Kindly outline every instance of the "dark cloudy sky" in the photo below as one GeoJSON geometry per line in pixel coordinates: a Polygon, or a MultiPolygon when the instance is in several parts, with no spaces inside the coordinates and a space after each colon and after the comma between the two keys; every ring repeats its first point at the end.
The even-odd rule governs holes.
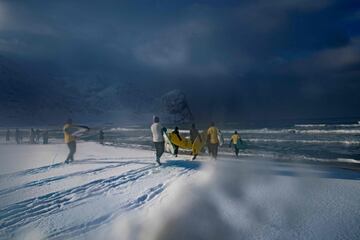
{"type": "MultiPolygon", "coordinates": [[[[305,0],[201,1],[181,0],[177,1],[161,0],[126,1],[24,0],[0,0],[0,55],[28,66],[28,71],[35,74],[42,71],[52,76],[67,78],[81,74],[100,74],[111,81],[133,81],[138,88],[146,89],[155,96],[175,88],[183,90],[187,95],[196,112],[202,115],[221,113],[223,118],[229,121],[246,116],[250,118],[304,118],[360,116],[360,2],[343,0],[305,0]]],[[[44,77],[44,81],[52,81],[44,77]]]]}

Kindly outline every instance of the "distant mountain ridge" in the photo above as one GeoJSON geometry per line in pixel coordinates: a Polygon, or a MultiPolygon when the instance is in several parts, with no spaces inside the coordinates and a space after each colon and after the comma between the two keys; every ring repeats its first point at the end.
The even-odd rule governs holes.
{"type": "Polygon", "coordinates": [[[41,125],[62,123],[66,118],[71,117],[79,121],[92,122],[115,122],[120,123],[124,122],[141,123],[151,121],[152,115],[157,114],[162,116],[169,121],[179,122],[192,120],[192,115],[183,93],[177,91],[163,95],[179,101],[180,107],[177,111],[174,102],[172,107],[165,104],[161,96],[152,96],[151,92],[139,88],[130,81],[106,81],[105,77],[98,74],[94,75],[86,74],[82,76],[69,76],[65,78],[58,78],[43,74],[31,74],[20,65],[12,61],[0,56],[0,87],[1,91],[0,100],[0,125],[13,125],[34,124],[41,125]],[[177,98],[180,94],[182,98],[177,98]]]}

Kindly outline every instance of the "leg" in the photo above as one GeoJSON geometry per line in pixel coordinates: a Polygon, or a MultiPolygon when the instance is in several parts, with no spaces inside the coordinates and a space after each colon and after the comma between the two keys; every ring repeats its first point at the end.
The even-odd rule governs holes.
{"type": "Polygon", "coordinates": [[[209,156],[213,156],[213,147],[211,143],[209,143],[208,146],[209,156]]]}
{"type": "Polygon", "coordinates": [[[72,150],[71,152],[71,147],[70,143],[67,143],[68,149],[69,147],[69,152],[67,157],[65,161],[65,163],[69,163],[69,162],[71,158],[71,154],[72,150]]]}
{"type": "Polygon", "coordinates": [[[213,148],[214,153],[214,157],[216,160],[218,153],[218,144],[214,144],[214,150],[213,148]]]}
{"type": "Polygon", "coordinates": [[[75,141],[71,142],[73,143],[72,154],[71,162],[72,161],[74,161],[74,155],[76,152],[76,142],[75,141]]]}
{"type": "Polygon", "coordinates": [[[155,147],[156,151],[156,162],[161,165],[160,160],[161,157],[164,151],[164,142],[154,142],[155,147]]]}
{"type": "Polygon", "coordinates": [[[176,158],[178,154],[178,151],[179,147],[177,146],[175,146],[174,149],[174,154],[176,158]]]}
{"type": "Polygon", "coordinates": [[[74,161],[74,155],[76,151],[76,143],[77,142],[73,141],[67,144],[69,149],[69,153],[66,160],[65,159],[65,163],[69,163],[70,161],[74,161]]]}
{"type": "Polygon", "coordinates": [[[236,145],[235,148],[235,153],[238,158],[239,153],[239,149],[236,145]]]}

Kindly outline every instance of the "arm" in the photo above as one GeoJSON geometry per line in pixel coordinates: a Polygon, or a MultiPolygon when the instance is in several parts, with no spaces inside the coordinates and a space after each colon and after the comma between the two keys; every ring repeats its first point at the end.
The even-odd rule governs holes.
{"type": "Polygon", "coordinates": [[[176,132],[176,134],[180,141],[182,141],[182,139],[179,133],[180,132],[176,132]]]}

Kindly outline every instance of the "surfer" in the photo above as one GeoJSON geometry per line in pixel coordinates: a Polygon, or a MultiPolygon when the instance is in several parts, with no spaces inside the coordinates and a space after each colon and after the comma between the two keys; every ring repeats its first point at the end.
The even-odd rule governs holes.
{"type": "Polygon", "coordinates": [[[164,139],[163,135],[164,129],[160,123],[160,121],[159,117],[155,116],[154,116],[153,120],[153,124],[151,126],[151,130],[153,138],[153,142],[155,146],[156,154],[156,161],[160,166],[161,164],[160,159],[162,155],[164,152],[164,139]]]}
{"type": "Polygon", "coordinates": [[[241,142],[242,141],[240,136],[236,130],[232,136],[231,135],[230,143],[229,147],[232,148],[230,147],[234,146],[235,153],[238,158],[239,150],[239,145],[241,142]]]}
{"type": "Polygon", "coordinates": [[[48,130],[45,130],[42,135],[43,139],[43,144],[48,144],[48,130]]]}
{"type": "Polygon", "coordinates": [[[104,134],[103,130],[100,130],[99,133],[99,143],[103,145],[104,143],[104,134]]]}
{"type": "Polygon", "coordinates": [[[209,152],[210,155],[215,159],[217,158],[219,142],[218,135],[219,132],[218,128],[215,127],[215,123],[213,122],[212,121],[209,128],[207,131],[207,141],[209,152]]]}
{"type": "Polygon", "coordinates": [[[18,128],[16,128],[15,133],[15,139],[17,144],[20,144],[21,140],[20,132],[18,128]]]}
{"type": "Polygon", "coordinates": [[[35,142],[35,132],[33,128],[31,128],[30,133],[30,138],[29,136],[30,144],[34,144],[35,142]]]}
{"type": "Polygon", "coordinates": [[[67,164],[73,161],[74,161],[74,155],[76,151],[76,139],[71,133],[71,128],[75,127],[73,125],[72,119],[68,119],[63,128],[64,136],[64,141],[67,145],[69,149],[69,153],[65,161],[67,164]]]}
{"type": "MultiPolygon", "coordinates": [[[[179,132],[179,128],[176,126],[174,130],[171,132],[176,135],[181,142],[182,140],[182,139],[179,132]]],[[[176,145],[174,145],[174,156],[177,157],[179,147],[176,145]]]]}
{"type": "Polygon", "coordinates": [[[40,143],[40,141],[41,133],[39,129],[36,129],[35,134],[36,139],[36,143],[40,143]]]}
{"type": "Polygon", "coordinates": [[[195,139],[199,136],[201,139],[201,137],[198,130],[196,128],[195,124],[192,124],[190,131],[190,137],[191,143],[194,143],[195,139]]]}
{"type": "MultiPolygon", "coordinates": [[[[190,140],[193,145],[197,137],[199,137],[200,141],[202,141],[201,137],[198,130],[196,128],[195,124],[193,123],[190,130],[190,140]]],[[[193,158],[192,156],[192,160],[195,160],[197,156],[197,154],[193,152],[192,151],[193,158]]]]}
{"type": "Polygon", "coordinates": [[[9,142],[10,140],[10,131],[11,130],[7,129],[6,134],[6,142],[9,142]]]}

